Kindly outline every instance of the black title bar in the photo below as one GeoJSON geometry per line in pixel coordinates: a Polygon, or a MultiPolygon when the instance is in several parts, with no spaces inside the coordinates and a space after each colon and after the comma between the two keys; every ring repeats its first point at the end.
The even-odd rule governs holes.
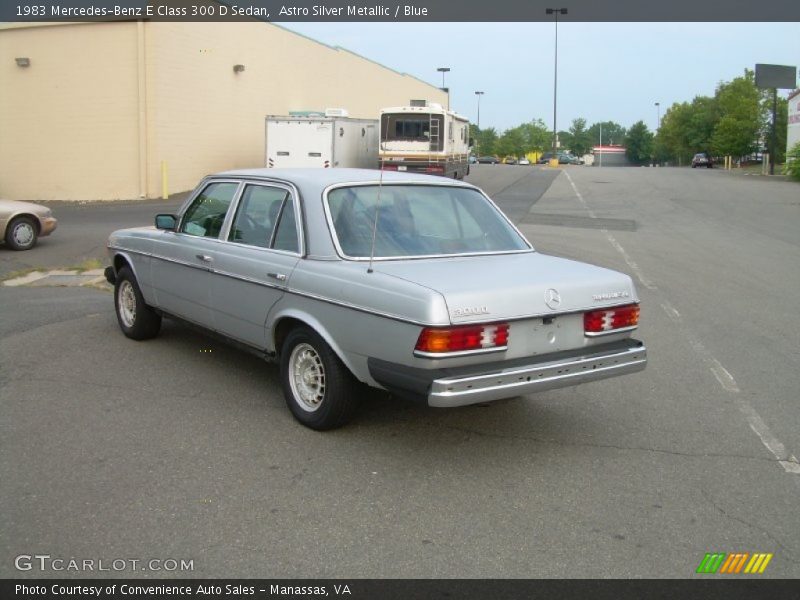
{"type": "MultiPolygon", "coordinates": [[[[278,22],[314,21],[319,22],[532,22],[553,20],[554,16],[546,12],[548,8],[566,8],[566,14],[558,13],[560,22],[785,22],[800,21],[800,2],[796,0],[735,1],[729,0],[575,0],[561,0],[555,3],[550,0],[407,0],[400,1],[362,0],[339,1],[219,0],[5,0],[0,5],[0,21],[11,22],[72,21],[96,21],[126,19],[145,19],[161,21],[237,21],[255,19],[278,22]]],[[[686,40],[701,45],[703,40],[686,40]]]]}

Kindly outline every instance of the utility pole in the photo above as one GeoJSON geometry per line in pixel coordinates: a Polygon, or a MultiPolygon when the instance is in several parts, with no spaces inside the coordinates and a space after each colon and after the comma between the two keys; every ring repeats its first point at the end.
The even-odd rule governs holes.
{"type": "Polygon", "coordinates": [[[558,14],[566,15],[568,12],[567,8],[546,8],[546,15],[554,14],[555,32],[554,74],[554,98],[553,137],[552,150],[553,158],[550,160],[558,160],[557,157],[557,80],[558,58],[558,14]]]}
{"type": "MultiPolygon", "coordinates": [[[[481,96],[485,93],[482,91],[475,91],[475,95],[477,96],[477,126],[478,132],[480,135],[480,104],[481,96]]],[[[476,138],[476,145],[475,143],[476,150],[476,154],[479,154],[478,138],[476,138]]]]}

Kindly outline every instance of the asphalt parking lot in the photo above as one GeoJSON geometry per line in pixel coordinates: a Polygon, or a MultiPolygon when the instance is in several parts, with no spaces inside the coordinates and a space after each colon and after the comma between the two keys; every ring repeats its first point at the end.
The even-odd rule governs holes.
{"type": "MultiPolygon", "coordinates": [[[[119,333],[109,293],[88,288],[0,288],[0,577],[94,576],[99,573],[17,571],[14,556],[39,553],[70,559],[191,559],[194,569],[184,572],[127,570],[114,574],[131,576],[417,578],[477,577],[692,578],[706,552],[767,552],[775,554],[763,577],[800,577],[800,522],[796,519],[800,477],[800,417],[797,410],[800,324],[796,314],[800,287],[800,195],[796,184],[703,170],[474,165],[470,180],[487,190],[540,251],[619,269],[634,277],[643,305],[639,337],[647,343],[650,364],[643,373],[496,403],[446,410],[428,409],[377,393],[366,398],[353,424],[322,434],[299,426],[283,403],[277,368],[168,321],[157,339],[137,344],[119,333]]],[[[103,242],[111,228],[149,223],[153,213],[176,205],[169,203],[62,206],[60,230],[30,253],[13,253],[0,247],[0,276],[27,266],[64,266],[103,255],[103,242]]]]}

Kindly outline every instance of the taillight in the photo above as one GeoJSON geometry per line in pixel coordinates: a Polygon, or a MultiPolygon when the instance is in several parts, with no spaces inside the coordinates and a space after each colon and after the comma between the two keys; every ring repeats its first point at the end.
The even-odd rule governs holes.
{"type": "Polygon", "coordinates": [[[446,353],[472,351],[486,349],[495,349],[504,348],[508,342],[509,325],[505,323],[477,325],[469,325],[444,328],[424,328],[420,334],[415,348],[415,352],[428,353],[446,353]]]}
{"type": "Polygon", "coordinates": [[[430,173],[444,173],[444,167],[440,166],[430,166],[426,167],[425,172],[430,173]]]}
{"type": "Polygon", "coordinates": [[[399,166],[395,165],[382,165],[381,168],[382,170],[391,171],[397,171],[399,166]]]}
{"type": "Polygon", "coordinates": [[[634,304],[611,308],[591,311],[584,314],[584,330],[587,335],[597,335],[616,331],[616,330],[632,328],[638,326],[640,310],[639,305],[634,304]]]}

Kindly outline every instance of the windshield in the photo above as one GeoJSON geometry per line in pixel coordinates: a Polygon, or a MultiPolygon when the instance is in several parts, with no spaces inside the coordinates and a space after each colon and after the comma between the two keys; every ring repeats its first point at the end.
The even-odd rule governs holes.
{"type": "Polygon", "coordinates": [[[430,142],[432,151],[442,151],[443,115],[420,113],[388,113],[382,115],[380,135],[381,141],[418,142],[430,142]]]}
{"type": "Polygon", "coordinates": [[[353,258],[370,258],[374,227],[375,229],[374,258],[414,257],[524,251],[531,248],[496,208],[479,192],[473,189],[443,186],[409,185],[370,185],[338,188],[329,192],[327,202],[336,239],[343,255],[353,258]]]}

